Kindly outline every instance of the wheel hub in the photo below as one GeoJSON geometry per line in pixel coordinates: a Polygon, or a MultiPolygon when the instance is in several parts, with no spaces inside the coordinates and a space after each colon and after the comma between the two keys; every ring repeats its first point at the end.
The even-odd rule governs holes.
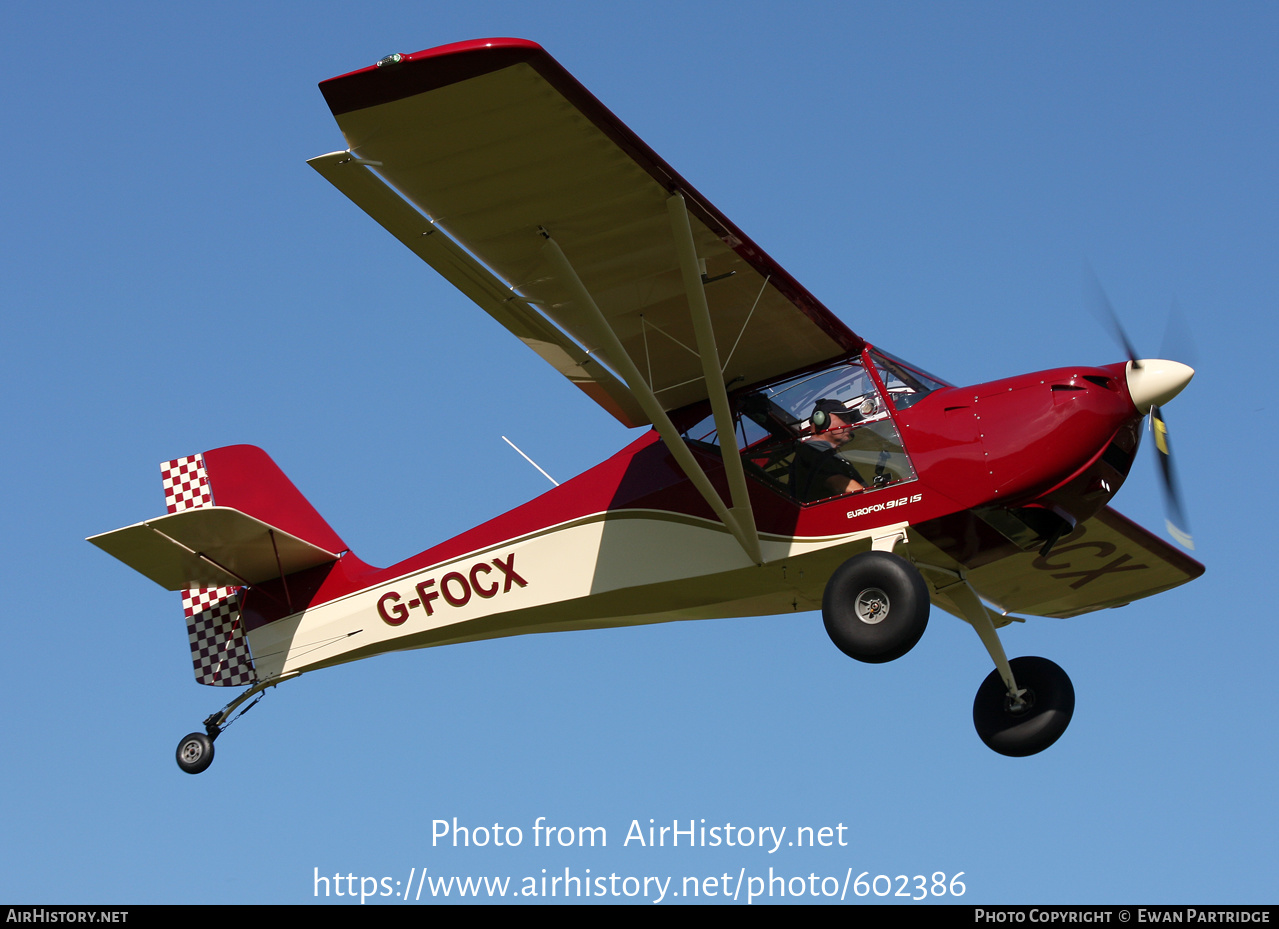
{"type": "Polygon", "coordinates": [[[887,594],[878,588],[866,588],[859,593],[855,602],[855,612],[861,622],[872,625],[880,623],[888,617],[890,604],[887,594]]]}
{"type": "Polygon", "coordinates": [[[203,754],[202,747],[199,742],[193,739],[185,743],[182,747],[182,756],[184,761],[188,763],[193,763],[199,760],[203,754]]]}
{"type": "Polygon", "coordinates": [[[1004,705],[1005,712],[1010,715],[1019,716],[1034,708],[1035,702],[1035,694],[1033,690],[1023,689],[1015,695],[1009,694],[1005,696],[1004,705]]]}

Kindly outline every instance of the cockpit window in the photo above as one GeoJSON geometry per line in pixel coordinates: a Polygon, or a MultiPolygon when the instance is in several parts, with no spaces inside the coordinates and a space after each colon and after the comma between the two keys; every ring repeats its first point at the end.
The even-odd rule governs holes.
{"type": "MultiPolygon", "coordinates": [[[[853,358],[736,396],[733,403],[737,442],[748,471],[802,503],[816,502],[851,493],[860,493],[915,479],[915,475],[885,400],[859,358],[853,358]]],[[[938,385],[890,359],[875,357],[876,368],[900,410],[938,385]]],[[[709,417],[684,433],[695,444],[718,445],[713,422],[709,417]]]]}

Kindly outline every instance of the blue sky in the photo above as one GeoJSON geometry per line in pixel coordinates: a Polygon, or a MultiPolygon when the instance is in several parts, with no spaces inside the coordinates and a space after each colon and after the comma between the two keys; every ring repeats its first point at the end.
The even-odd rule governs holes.
{"type": "MultiPolygon", "coordinates": [[[[3,281],[5,628],[0,899],[29,902],[311,902],[318,872],[406,880],[411,867],[445,875],[716,875],[964,874],[965,902],[1274,902],[1276,844],[1272,567],[1274,412],[1268,395],[1279,297],[1277,8],[1262,3],[645,4],[237,4],[70,4],[7,10],[0,36],[9,168],[0,192],[3,281]],[[214,767],[193,779],[172,763],[176,741],[230,697],[192,682],[179,601],[82,540],[162,512],[159,461],[240,441],[265,447],[360,556],[378,565],[405,557],[543,492],[546,482],[497,438],[504,432],[560,480],[600,461],[632,438],[325,183],[304,160],[343,145],[315,83],[391,53],[497,34],[536,40],[860,335],[959,384],[1123,355],[1085,304],[1084,266],[1095,267],[1140,351],[1157,355],[1174,302],[1188,321],[1174,348],[1199,374],[1167,411],[1204,579],[1121,610],[1009,629],[1008,653],[1045,655],[1069,671],[1079,697],[1073,725],[1057,745],[1029,760],[993,755],[972,732],[971,699],[990,665],[973,632],[941,613],[912,654],[888,666],[858,666],[829,645],[817,614],[518,638],[383,657],[308,675],[275,691],[220,739],[214,767]],[[622,843],[632,820],[760,827],[846,826],[844,848],[644,848],[622,843]],[[432,846],[433,820],[522,829],[519,848],[432,846]],[[537,817],[556,824],[607,828],[607,849],[533,847],[537,817]],[[508,406],[522,398],[512,419],[476,427],[475,411],[508,406]]],[[[1154,465],[1146,448],[1115,507],[1152,529],[1163,525],[1154,465]]]]}

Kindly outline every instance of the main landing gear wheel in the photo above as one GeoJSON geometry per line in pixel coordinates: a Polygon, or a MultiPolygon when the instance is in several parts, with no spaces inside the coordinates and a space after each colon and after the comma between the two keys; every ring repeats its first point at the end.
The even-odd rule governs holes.
{"type": "Polygon", "coordinates": [[[193,732],[184,737],[179,743],[176,753],[177,764],[185,772],[191,774],[201,773],[209,767],[214,757],[214,747],[212,738],[205,733],[193,732]]]}
{"type": "Polygon", "coordinates": [[[1072,717],[1075,699],[1073,687],[1067,674],[1055,663],[1045,658],[1027,656],[1012,659],[1009,663],[1018,687],[1025,691],[1020,705],[1012,699],[997,669],[987,677],[977,692],[973,709],[974,724],[982,741],[995,752],[1016,758],[1033,755],[1049,747],[1064,733],[1072,717]]]}
{"type": "Polygon", "coordinates": [[[919,640],[927,626],[930,604],[927,586],[919,572],[905,559],[887,552],[869,551],[855,556],[836,569],[825,587],[822,610],[825,627],[834,644],[849,657],[868,663],[881,663],[891,661],[907,653],[919,640]]]}

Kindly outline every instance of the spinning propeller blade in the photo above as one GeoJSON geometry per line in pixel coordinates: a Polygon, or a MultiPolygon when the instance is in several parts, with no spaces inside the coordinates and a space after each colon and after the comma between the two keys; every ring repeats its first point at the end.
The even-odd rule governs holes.
{"type": "Polygon", "coordinates": [[[1166,527],[1174,539],[1184,547],[1190,550],[1194,549],[1193,539],[1189,532],[1180,498],[1180,494],[1176,480],[1170,446],[1168,430],[1158,405],[1154,405],[1150,411],[1150,421],[1155,440],[1163,486],[1167,514],[1166,519],[1166,527]]]}
{"type": "Polygon", "coordinates": [[[1093,270],[1088,268],[1088,283],[1091,294],[1091,302],[1095,313],[1101,322],[1111,329],[1112,333],[1123,348],[1134,369],[1141,369],[1141,361],[1102,285],[1093,270]]]}
{"type": "MultiPolygon", "coordinates": [[[[1140,359],[1106,293],[1096,276],[1090,269],[1089,279],[1094,309],[1100,319],[1109,326],[1129,357],[1127,378],[1130,395],[1139,412],[1149,413],[1151,430],[1154,434],[1166,509],[1166,527],[1170,535],[1186,549],[1194,549],[1176,481],[1167,425],[1162,415],[1161,406],[1171,400],[1188,384],[1194,373],[1191,367],[1177,362],[1160,359],[1140,359]]],[[[1167,345],[1176,321],[1171,315],[1164,339],[1167,345]]]]}

